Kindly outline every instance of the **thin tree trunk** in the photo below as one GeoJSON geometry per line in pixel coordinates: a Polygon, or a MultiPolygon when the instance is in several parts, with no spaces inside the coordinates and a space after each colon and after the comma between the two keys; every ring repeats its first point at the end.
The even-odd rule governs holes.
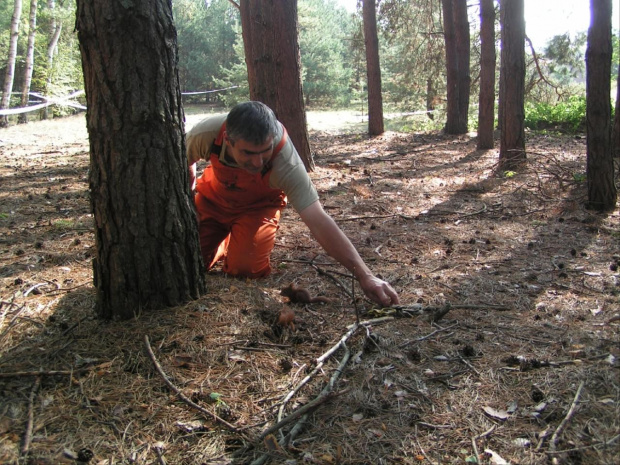
{"type": "Polygon", "coordinates": [[[617,191],[614,181],[613,159],[611,147],[611,122],[610,83],[612,48],[611,39],[611,21],[612,5],[611,0],[590,0],[591,21],[588,33],[588,40],[586,54],[586,87],[587,171],[588,195],[587,207],[600,211],[605,211],[615,208],[617,199],[617,191]]]}
{"type": "Polygon", "coordinates": [[[301,76],[301,62],[297,32],[297,0],[283,1],[241,0],[240,5],[243,38],[251,99],[263,102],[273,110],[279,120],[287,128],[289,135],[307,170],[312,171],[314,167],[308,136],[301,76]]]}
{"type": "MultiPolygon", "coordinates": [[[[19,31],[19,24],[21,16],[22,6],[22,0],[14,0],[14,8],[11,22],[10,31],[9,49],[8,54],[2,99],[0,102],[0,109],[4,110],[9,108],[13,86],[17,50],[17,46],[19,31]]],[[[4,127],[8,126],[8,116],[0,116],[0,127],[4,127]]]]}
{"type": "Polygon", "coordinates": [[[94,279],[97,290],[97,312],[103,318],[126,319],[148,310],[181,304],[198,297],[205,291],[204,268],[200,252],[196,215],[189,186],[184,134],[184,121],[177,68],[178,56],[170,0],[132,0],[131,5],[107,0],[77,0],[76,24],[81,51],[88,111],[87,118],[91,157],[89,182],[95,223],[96,257],[94,264],[94,279]]]}
{"type": "MultiPolygon", "coordinates": [[[[23,83],[21,99],[21,106],[25,107],[28,105],[30,88],[34,66],[34,52],[36,31],[37,13],[37,0],[31,0],[30,5],[29,28],[27,49],[23,83]]],[[[27,123],[28,119],[28,114],[26,112],[19,114],[18,123],[27,123]]]]}
{"type": "Polygon", "coordinates": [[[495,12],[493,0],[481,0],[480,7],[480,11],[481,61],[480,84],[477,147],[479,149],[491,149],[495,146],[493,137],[494,127],[495,89],[495,68],[496,64],[495,41],[495,34],[494,30],[495,22],[495,12]]]}
{"type": "MultiPolygon", "coordinates": [[[[54,58],[62,30],[62,23],[56,19],[56,9],[55,0],[48,0],[47,5],[50,12],[50,22],[48,34],[49,39],[47,49],[47,76],[45,94],[49,96],[51,93],[51,88],[53,80],[53,70],[54,58]]],[[[42,118],[47,120],[51,115],[51,109],[49,105],[43,109],[42,118]]]]}
{"type": "Polygon", "coordinates": [[[502,24],[501,56],[500,79],[503,88],[500,94],[502,110],[500,153],[499,157],[500,169],[507,170],[516,168],[526,157],[525,147],[524,110],[525,56],[524,50],[525,38],[524,0],[501,0],[500,5],[502,24]]]}
{"type": "Polygon", "coordinates": [[[368,110],[368,131],[370,135],[378,135],[384,133],[384,126],[382,100],[382,92],[381,75],[376,18],[376,4],[375,0],[363,0],[363,21],[367,68],[368,110]]]}

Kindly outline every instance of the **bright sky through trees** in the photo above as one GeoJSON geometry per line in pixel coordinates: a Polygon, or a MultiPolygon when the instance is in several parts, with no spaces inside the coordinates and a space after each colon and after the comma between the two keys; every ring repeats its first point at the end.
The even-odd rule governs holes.
{"type": "MultiPolygon", "coordinates": [[[[587,32],[590,18],[589,0],[525,0],[526,32],[537,50],[543,50],[548,40],[555,36],[569,31],[573,37],[576,32],[587,32]]],[[[618,30],[620,14],[618,10],[618,1],[613,1],[613,28],[618,30]]],[[[354,11],[358,0],[337,0],[337,2],[349,11],[354,11]]]]}

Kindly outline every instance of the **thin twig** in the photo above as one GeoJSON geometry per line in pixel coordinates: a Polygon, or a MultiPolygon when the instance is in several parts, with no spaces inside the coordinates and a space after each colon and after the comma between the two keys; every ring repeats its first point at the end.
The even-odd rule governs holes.
{"type": "Polygon", "coordinates": [[[34,400],[37,392],[40,386],[40,377],[37,377],[34,383],[30,393],[28,408],[28,417],[26,425],[26,428],[20,452],[22,456],[27,455],[30,447],[32,436],[34,424],[34,400]]]}
{"type": "Polygon", "coordinates": [[[73,374],[78,373],[95,370],[109,366],[111,362],[105,362],[101,364],[88,367],[80,368],[75,368],[71,370],[59,370],[37,371],[3,372],[5,373],[0,372],[0,378],[22,377],[41,376],[69,376],[73,374]]]}
{"type": "Polygon", "coordinates": [[[352,294],[344,284],[330,273],[320,268],[314,264],[310,264],[319,274],[327,277],[333,281],[337,286],[351,298],[353,298],[352,294]]]}
{"type": "Polygon", "coordinates": [[[156,369],[168,387],[178,395],[181,400],[190,406],[208,416],[215,421],[224,425],[232,431],[238,432],[237,428],[214,413],[200,406],[187,397],[170,381],[157,360],[152,350],[149,340],[148,335],[144,335],[144,339],[146,348],[149,356],[154,364],[156,369]]]}
{"type": "Polygon", "coordinates": [[[595,448],[603,446],[608,446],[620,439],[620,435],[617,435],[610,439],[610,440],[593,444],[585,446],[557,451],[547,451],[547,454],[550,455],[562,454],[567,453],[579,451],[595,448]]]}
{"type": "Polygon", "coordinates": [[[579,386],[576,393],[572,403],[567,414],[551,437],[550,449],[551,453],[556,451],[558,440],[559,442],[559,437],[572,418],[576,411],[577,405],[584,385],[584,381],[582,381],[579,386]]]}

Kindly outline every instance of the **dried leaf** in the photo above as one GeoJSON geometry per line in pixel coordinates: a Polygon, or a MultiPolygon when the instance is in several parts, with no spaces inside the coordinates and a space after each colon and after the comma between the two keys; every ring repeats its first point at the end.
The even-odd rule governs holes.
{"type": "Polygon", "coordinates": [[[485,449],[485,453],[489,455],[490,455],[490,463],[497,465],[509,465],[509,463],[495,452],[489,449],[485,449]]]}
{"type": "Polygon", "coordinates": [[[503,421],[509,418],[510,416],[508,412],[501,410],[497,410],[491,407],[487,406],[483,407],[483,409],[486,414],[493,418],[495,418],[503,421]]]}

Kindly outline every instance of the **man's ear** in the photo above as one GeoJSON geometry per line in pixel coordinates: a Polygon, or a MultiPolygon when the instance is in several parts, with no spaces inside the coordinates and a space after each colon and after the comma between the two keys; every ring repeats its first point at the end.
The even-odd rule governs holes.
{"type": "Polygon", "coordinates": [[[233,146],[234,146],[234,141],[231,140],[228,136],[226,131],[224,131],[223,136],[224,140],[228,145],[233,146]]]}

